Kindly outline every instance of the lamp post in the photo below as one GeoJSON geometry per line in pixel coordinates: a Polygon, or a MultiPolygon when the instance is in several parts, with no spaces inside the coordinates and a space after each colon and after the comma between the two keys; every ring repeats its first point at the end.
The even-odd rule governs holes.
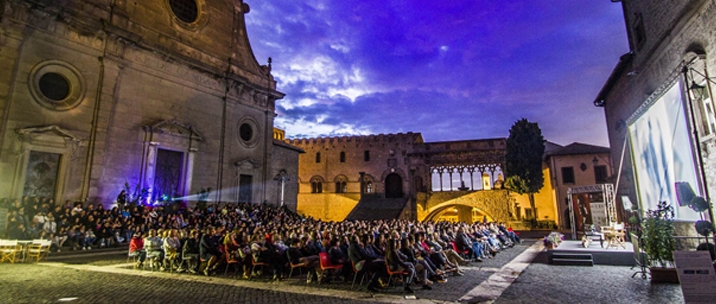
{"type": "Polygon", "coordinates": [[[284,203],[285,185],[286,182],[291,180],[289,179],[285,170],[281,170],[279,173],[274,179],[280,183],[281,190],[280,201],[280,207],[283,207],[284,203]]]}

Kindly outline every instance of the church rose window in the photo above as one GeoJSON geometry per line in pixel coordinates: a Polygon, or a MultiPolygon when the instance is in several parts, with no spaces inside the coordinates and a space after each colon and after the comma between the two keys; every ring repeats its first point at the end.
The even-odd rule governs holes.
{"type": "Polygon", "coordinates": [[[30,72],[29,83],[28,83],[31,95],[37,103],[46,108],[57,111],[64,111],[74,108],[82,102],[84,94],[84,82],[80,71],[68,63],[57,60],[48,60],[37,64],[30,72]]]}
{"type": "Polygon", "coordinates": [[[187,23],[192,23],[198,20],[198,8],[196,0],[169,0],[172,12],[176,15],[178,19],[187,23]]]}
{"type": "Polygon", "coordinates": [[[242,140],[247,141],[247,142],[251,140],[253,136],[253,130],[251,126],[247,123],[245,123],[240,126],[240,136],[242,140]]]}
{"type": "Polygon", "coordinates": [[[70,90],[70,84],[66,78],[59,74],[55,73],[46,73],[40,77],[39,82],[39,87],[40,91],[43,95],[49,99],[56,101],[61,101],[68,97],[70,90]]]}

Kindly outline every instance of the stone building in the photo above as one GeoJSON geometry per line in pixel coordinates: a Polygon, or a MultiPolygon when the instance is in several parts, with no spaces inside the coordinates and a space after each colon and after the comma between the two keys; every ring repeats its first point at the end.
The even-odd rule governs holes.
{"type": "MultiPolygon", "coordinates": [[[[399,217],[422,220],[431,219],[457,220],[470,222],[485,218],[501,221],[517,221],[532,215],[527,197],[514,194],[502,189],[503,174],[501,170],[506,146],[506,138],[425,143],[420,133],[400,133],[360,136],[318,138],[286,140],[290,144],[307,152],[299,156],[299,180],[298,211],[307,215],[327,220],[391,218],[399,217]]],[[[540,219],[553,222],[557,220],[554,193],[549,186],[535,196],[540,219]]],[[[545,163],[545,180],[549,179],[550,169],[545,163]]]]}
{"type": "MultiPolygon", "coordinates": [[[[675,186],[675,182],[687,182],[697,194],[708,198],[716,192],[716,119],[713,102],[713,88],[716,84],[710,75],[716,75],[716,36],[713,31],[716,26],[716,2],[705,0],[682,1],[618,1],[623,8],[630,49],[622,56],[593,103],[604,108],[614,163],[618,177],[617,202],[629,209],[630,202],[637,203],[642,210],[654,209],[661,200],[678,207],[679,202],[675,186]]],[[[676,207],[676,217],[682,220],[697,220],[700,216],[688,208],[676,207]]]]}
{"type": "Polygon", "coordinates": [[[0,173],[0,197],[43,196],[59,201],[70,200],[111,203],[126,183],[148,188],[153,198],[186,196],[211,187],[213,200],[279,203],[281,191],[289,192],[284,203],[295,208],[298,149],[274,138],[275,101],[284,97],[271,74],[271,62],[261,66],[254,57],[247,37],[244,14],[249,13],[249,6],[241,0],[168,0],[146,1],[94,0],[0,0],[0,173]]]}
{"type": "Polygon", "coordinates": [[[563,147],[552,143],[548,143],[545,152],[545,162],[549,166],[551,174],[549,180],[545,179],[545,184],[549,183],[548,187],[554,189],[557,206],[557,211],[559,228],[563,230],[567,230],[571,229],[568,191],[577,187],[611,183],[613,180],[613,169],[610,158],[610,149],[605,147],[596,146],[580,143],[573,143],[563,147]]]}

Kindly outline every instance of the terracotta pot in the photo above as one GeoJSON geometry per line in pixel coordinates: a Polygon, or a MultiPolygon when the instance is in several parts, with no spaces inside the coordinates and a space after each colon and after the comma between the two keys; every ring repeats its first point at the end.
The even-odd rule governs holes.
{"type": "Polygon", "coordinates": [[[654,283],[679,283],[678,274],[676,268],[651,267],[650,266],[651,282],[654,283]]]}

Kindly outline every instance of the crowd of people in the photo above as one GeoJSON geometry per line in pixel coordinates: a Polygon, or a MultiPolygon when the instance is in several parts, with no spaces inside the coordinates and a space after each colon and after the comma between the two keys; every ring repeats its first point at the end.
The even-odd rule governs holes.
{"type": "Polygon", "coordinates": [[[338,280],[351,281],[355,270],[366,275],[369,290],[376,292],[387,280],[389,271],[401,274],[406,292],[412,292],[411,284],[415,283],[425,289],[431,289],[434,282],[445,283],[448,275],[463,275],[462,266],[489,258],[519,242],[519,237],[502,223],[481,223],[419,222],[395,219],[389,220],[326,222],[302,216],[285,208],[254,204],[213,204],[203,209],[136,206],[121,205],[108,209],[98,206],[67,202],[63,205],[55,205],[51,199],[23,198],[22,200],[0,201],[0,208],[8,208],[8,237],[12,239],[46,238],[52,240],[53,250],[86,250],[96,247],[116,246],[120,243],[129,242],[129,255],[135,257],[137,267],[149,266],[161,270],[169,269],[209,275],[232,264],[238,265],[236,271],[245,278],[253,276],[251,263],[266,263],[263,271],[278,280],[288,276],[292,265],[307,268],[307,282],[338,280]],[[326,254],[335,271],[321,271],[320,256],[326,254]]]}

